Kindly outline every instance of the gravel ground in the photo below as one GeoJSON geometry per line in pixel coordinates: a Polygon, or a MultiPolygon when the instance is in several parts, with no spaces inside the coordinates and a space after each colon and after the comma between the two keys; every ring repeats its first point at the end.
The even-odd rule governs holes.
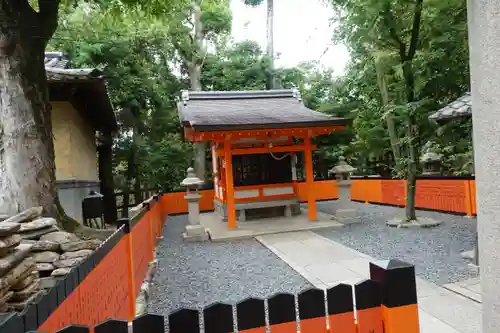
{"type": "Polygon", "coordinates": [[[235,303],[249,297],[267,297],[278,292],[287,292],[296,294],[302,290],[312,287],[309,283],[272,252],[255,240],[245,240],[232,243],[183,243],[180,236],[187,221],[187,216],[168,217],[164,233],[164,238],[159,245],[157,251],[158,265],[151,291],[151,297],[148,308],[149,312],[167,316],[171,311],[184,307],[199,309],[214,302],[235,303]]]}
{"type": "MultiPolygon", "coordinates": [[[[461,258],[460,252],[473,249],[475,241],[476,219],[442,213],[423,211],[417,211],[417,216],[426,216],[443,222],[439,227],[424,229],[404,229],[392,228],[385,225],[386,221],[397,216],[402,216],[405,212],[400,208],[377,205],[368,205],[354,202],[353,204],[360,214],[361,223],[352,224],[340,229],[316,232],[319,234],[378,259],[398,258],[415,265],[417,275],[423,278],[440,285],[464,280],[478,276],[468,266],[468,262],[461,258]]],[[[322,202],[318,204],[318,210],[331,214],[336,202],[322,202]]]]}

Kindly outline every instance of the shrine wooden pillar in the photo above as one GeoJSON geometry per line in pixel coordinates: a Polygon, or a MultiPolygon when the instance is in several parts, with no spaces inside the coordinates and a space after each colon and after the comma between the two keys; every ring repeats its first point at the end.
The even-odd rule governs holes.
{"type": "Polygon", "coordinates": [[[235,203],[234,188],[233,169],[232,164],[231,145],[230,136],[227,136],[224,142],[224,151],[226,183],[226,192],[228,224],[228,229],[234,229],[237,227],[236,216],[235,203]]]}
{"type": "Polygon", "coordinates": [[[219,196],[219,180],[218,173],[219,175],[218,164],[218,157],[216,151],[216,143],[212,143],[212,148],[211,146],[212,154],[212,173],[215,175],[213,180],[214,184],[214,195],[216,199],[220,199],[219,196]]]}
{"type": "Polygon", "coordinates": [[[313,164],[312,153],[313,149],[309,135],[304,139],[305,149],[304,153],[305,157],[306,184],[308,197],[308,217],[309,221],[317,221],[317,212],[314,188],[314,179],[313,164]]]}

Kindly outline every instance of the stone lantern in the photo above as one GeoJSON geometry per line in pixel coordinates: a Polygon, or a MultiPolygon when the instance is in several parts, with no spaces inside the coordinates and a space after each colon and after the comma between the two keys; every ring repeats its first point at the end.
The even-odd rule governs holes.
{"type": "Polygon", "coordinates": [[[353,218],[357,216],[356,211],[352,207],[350,200],[350,189],[352,182],[350,176],[352,172],[356,170],[355,168],[346,163],[344,156],[339,156],[339,163],[328,172],[331,174],[335,174],[336,178],[336,182],[338,189],[338,200],[336,205],[337,207],[335,214],[336,217],[341,218],[353,218]]]}
{"type": "Polygon", "coordinates": [[[441,163],[441,155],[438,154],[433,152],[426,152],[420,157],[420,161],[423,167],[423,170],[422,175],[431,176],[438,176],[440,175],[441,163]]]}
{"type": "Polygon", "coordinates": [[[186,227],[185,233],[183,233],[183,239],[191,241],[204,241],[208,240],[208,234],[205,228],[200,223],[200,214],[199,201],[201,197],[199,190],[200,187],[204,182],[197,177],[193,168],[187,168],[187,177],[180,184],[186,188],[186,194],[184,198],[188,203],[188,219],[189,223],[186,227]]]}
{"type": "Polygon", "coordinates": [[[424,145],[422,149],[422,154],[420,158],[420,162],[423,168],[422,175],[427,176],[440,176],[441,163],[442,155],[436,151],[435,144],[431,141],[427,141],[424,145]]]}

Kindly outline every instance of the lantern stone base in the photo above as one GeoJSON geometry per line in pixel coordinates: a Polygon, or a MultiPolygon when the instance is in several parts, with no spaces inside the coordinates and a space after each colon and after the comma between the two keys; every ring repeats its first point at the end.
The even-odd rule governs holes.
{"type": "Polygon", "coordinates": [[[442,222],[443,221],[438,221],[431,218],[425,217],[418,217],[417,220],[413,221],[407,221],[406,219],[397,217],[393,219],[386,222],[387,225],[391,227],[404,228],[429,228],[439,226],[442,222]]]}
{"type": "Polygon", "coordinates": [[[184,241],[193,242],[202,242],[207,241],[209,240],[209,236],[207,231],[204,226],[200,225],[188,225],[185,227],[185,231],[182,235],[182,237],[184,241]]]}

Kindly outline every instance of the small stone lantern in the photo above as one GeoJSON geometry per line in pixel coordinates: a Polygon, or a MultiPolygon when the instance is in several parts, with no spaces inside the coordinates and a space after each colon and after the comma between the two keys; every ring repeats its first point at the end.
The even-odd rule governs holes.
{"type": "Polygon", "coordinates": [[[208,234],[204,227],[200,223],[200,214],[199,201],[201,197],[199,190],[200,187],[204,182],[197,177],[193,168],[187,168],[187,176],[181,183],[182,186],[186,187],[186,194],[184,198],[188,203],[188,215],[189,225],[186,226],[186,230],[183,234],[184,240],[195,241],[204,241],[208,240],[208,234]]]}
{"type": "Polygon", "coordinates": [[[352,182],[350,176],[352,172],[356,170],[355,168],[346,163],[344,156],[339,156],[339,163],[329,171],[330,174],[334,173],[336,177],[336,182],[338,189],[338,200],[336,204],[337,208],[335,214],[336,218],[353,218],[357,216],[356,211],[352,207],[350,200],[350,189],[352,182]]]}
{"type": "Polygon", "coordinates": [[[420,161],[423,167],[423,173],[421,174],[428,176],[438,176],[440,175],[441,163],[441,155],[434,152],[426,152],[421,156],[420,161]]]}

